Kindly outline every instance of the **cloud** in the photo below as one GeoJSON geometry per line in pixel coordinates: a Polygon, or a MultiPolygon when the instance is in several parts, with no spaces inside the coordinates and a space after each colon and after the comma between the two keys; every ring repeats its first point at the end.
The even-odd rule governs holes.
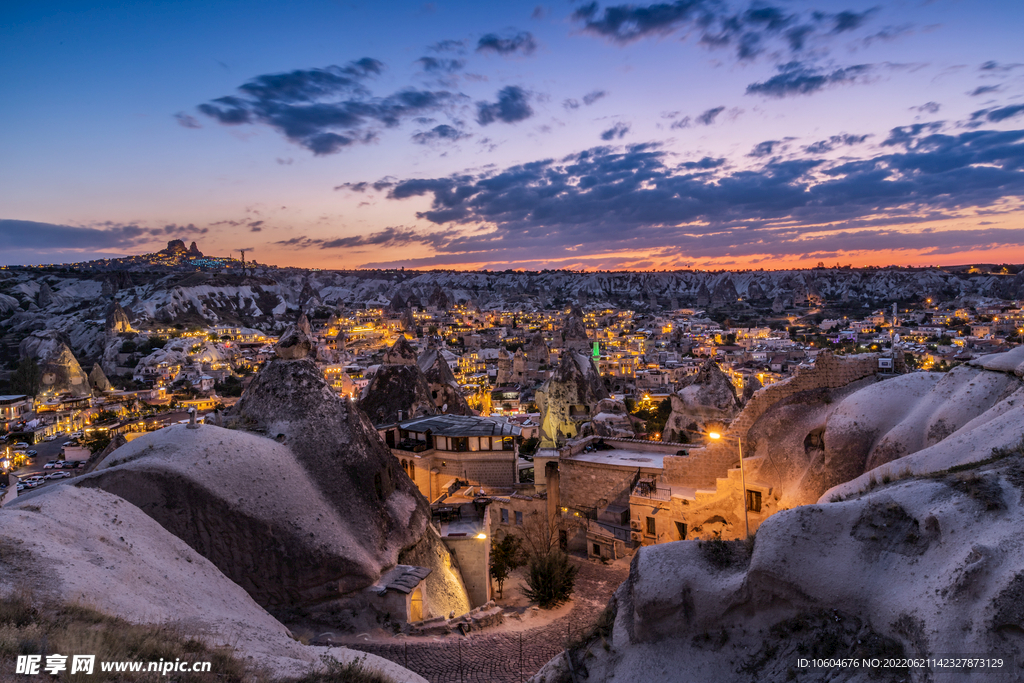
{"type": "Polygon", "coordinates": [[[481,127],[497,121],[512,123],[524,120],[533,115],[533,111],[529,104],[530,94],[519,86],[507,86],[498,92],[497,101],[493,103],[483,102],[477,102],[477,120],[481,127]]]}
{"type": "Polygon", "coordinates": [[[74,226],[15,219],[0,219],[0,242],[5,245],[0,261],[7,264],[53,262],[75,262],[99,258],[112,258],[112,253],[119,255],[136,252],[173,237],[189,240],[209,232],[209,228],[199,228],[192,224],[185,225],[169,224],[156,227],[108,222],[101,223],[96,226],[74,226]]]}
{"type": "Polygon", "coordinates": [[[412,136],[413,141],[419,144],[428,144],[440,141],[448,141],[453,142],[470,136],[455,127],[445,124],[441,124],[428,131],[422,132],[418,132],[412,136]]]}
{"type": "Polygon", "coordinates": [[[803,150],[810,154],[821,154],[829,152],[841,146],[853,146],[861,143],[872,136],[868,134],[859,136],[847,134],[833,135],[827,140],[821,140],[804,147],[803,150]]]}
{"type": "MultiPolygon", "coordinates": [[[[590,106],[607,95],[606,91],[602,90],[596,90],[584,95],[582,104],[586,106],[590,106]]],[[[573,110],[578,109],[581,105],[580,101],[570,98],[565,100],[564,99],[562,106],[568,110],[573,110]]]]}
{"type": "Polygon", "coordinates": [[[1015,63],[1007,64],[1001,64],[995,61],[987,61],[980,66],[978,70],[989,72],[1006,72],[1024,66],[1024,64],[1015,63]]]}
{"type": "Polygon", "coordinates": [[[521,31],[513,35],[504,37],[494,33],[487,34],[480,38],[476,48],[476,52],[491,52],[501,55],[512,55],[517,53],[530,56],[536,49],[537,45],[532,34],[526,31],[521,31]]]}
{"type": "Polygon", "coordinates": [[[440,58],[427,56],[417,59],[415,63],[419,64],[423,71],[433,74],[450,74],[462,69],[465,64],[465,60],[440,58]]]}
{"type": "Polygon", "coordinates": [[[813,37],[822,43],[835,35],[855,30],[863,26],[877,9],[860,12],[848,10],[836,13],[816,12],[800,14],[766,3],[751,4],[745,11],[732,10],[724,0],[678,0],[644,6],[627,4],[602,7],[595,1],[578,7],[571,16],[572,20],[582,23],[584,31],[619,44],[625,44],[649,37],[660,37],[675,33],[697,36],[698,43],[710,49],[731,47],[740,61],[750,60],[769,49],[775,40],[783,49],[795,53],[802,51],[813,37]]]}
{"type": "Polygon", "coordinates": [[[629,125],[621,123],[616,123],[613,127],[602,132],[600,136],[602,140],[609,141],[623,138],[628,133],[630,129],[629,125]]]}
{"type": "Polygon", "coordinates": [[[749,157],[758,158],[769,156],[772,154],[776,146],[780,145],[783,141],[775,140],[768,140],[757,144],[753,148],[747,156],[749,157]]]}
{"type": "Polygon", "coordinates": [[[745,93],[777,98],[783,98],[788,96],[810,94],[832,85],[854,83],[862,80],[872,72],[873,66],[864,64],[834,69],[830,72],[825,72],[818,68],[801,62],[794,61],[777,67],[779,73],[765,81],[748,85],[745,93]]]}
{"type": "Polygon", "coordinates": [[[173,116],[182,127],[193,129],[197,129],[202,127],[195,118],[185,113],[179,112],[173,116]]]}
{"type": "Polygon", "coordinates": [[[869,46],[875,42],[891,42],[903,36],[913,33],[913,24],[903,24],[901,25],[892,25],[886,26],[875,33],[864,38],[862,42],[865,47],[869,46]]]}
{"type": "Polygon", "coordinates": [[[725,106],[721,106],[709,109],[697,116],[695,120],[697,124],[706,126],[711,125],[719,114],[725,110],[725,106]]]}
{"type": "Polygon", "coordinates": [[[843,11],[830,16],[833,23],[832,33],[836,34],[854,30],[863,25],[871,15],[878,11],[878,8],[872,8],[862,12],[848,11],[843,11]]]}
{"type": "Polygon", "coordinates": [[[971,113],[971,122],[978,122],[981,120],[996,123],[1024,114],[1024,104],[1018,104],[979,110],[971,113]]]}
{"type": "Polygon", "coordinates": [[[352,145],[368,143],[378,138],[380,129],[396,127],[403,121],[452,106],[461,97],[446,91],[435,91],[407,88],[382,98],[372,96],[366,82],[383,71],[383,63],[365,57],[342,67],[334,66],[258,76],[238,87],[241,96],[225,96],[197,106],[200,112],[225,125],[267,124],[291,141],[319,155],[332,154],[352,145]]]}
{"type": "MultiPolygon", "coordinates": [[[[872,157],[831,162],[813,156],[789,160],[772,159],[755,168],[729,169],[716,159],[672,165],[673,155],[653,144],[593,148],[558,159],[545,159],[501,169],[436,178],[398,180],[386,194],[391,200],[430,197],[430,206],[415,216],[439,225],[478,227],[438,243],[437,252],[471,262],[500,256],[512,259],[583,245],[589,250],[674,249],[687,254],[792,254],[794,249],[840,249],[863,243],[867,249],[898,248],[900,243],[938,249],[948,233],[904,237],[894,227],[950,218],[963,211],[991,210],[1006,199],[1024,196],[1024,131],[975,130],[954,135],[937,133],[932,125],[894,129],[892,150],[872,157]]],[[[1005,238],[1008,232],[987,235],[988,243],[1005,238]]]]}
{"type": "Polygon", "coordinates": [[[990,85],[988,86],[979,86],[972,91],[966,93],[970,96],[978,96],[995,92],[999,92],[1003,88],[999,85],[990,85]]]}
{"type": "Polygon", "coordinates": [[[936,113],[940,110],[941,106],[940,104],[933,101],[931,101],[921,105],[909,108],[913,111],[917,111],[921,113],[925,113],[932,114],[936,113]]]}
{"type": "Polygon", "coordinates": [[[674,121],[673,121],[670,127],[672,129],[683,129],[691,127],[692,120],[690,116],[686,116],[682,118],[674,121]]]}
{"type": "Polygon", "coordinates": [[[415,243],[434,245],[444,241],[452,235],[448,232],[424,233],[402,227],[388,227],[380,231],[372,234],[330,239],[314,238],[303,236],[280,241],[273,243],[276,245],[301,249],[315,248],[324,249],[354,249],[360,247],[387,247],[402,246],[415,243]]]}
{"type": "Polygon", "coordinates": [[[428,47],[429,50],[440,53],[445,52],[450,52],[458,54],[465,54],[466,41],[447,39],[438,42],[428,47]]]}

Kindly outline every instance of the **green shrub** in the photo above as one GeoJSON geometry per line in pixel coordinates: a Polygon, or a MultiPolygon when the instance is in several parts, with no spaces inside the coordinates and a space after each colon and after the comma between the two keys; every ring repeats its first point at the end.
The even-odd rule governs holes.
{"type": "Polygon", "coordinates": [[[553,550],[544,555],[531,557],[528,565],[527,584],[522,590],[529,600],[536,601],[544,610],[556,607],[569,599],[573,590],[578,568],[571,564],[567,555],[559,550],[553,550]]]}

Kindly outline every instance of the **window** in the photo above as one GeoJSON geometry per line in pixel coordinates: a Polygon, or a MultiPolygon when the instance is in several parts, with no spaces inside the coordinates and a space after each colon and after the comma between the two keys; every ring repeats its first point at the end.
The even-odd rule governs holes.
{"type": "Polygon", "coordinates": [[[593,545],[593,554],[600,557],[601,555],[601,547],[599,544],[595,543],[593,545]]]}
{"type": "Polygon", "coordinates": [[[676,521],[675,523],[677,532],[681,540],[685,540],[687,533],[687,525],[684,523],[676,521]]]}
{"type": "Polygon", "coordinates": [[[502,507],[500,511],[501,517],[501,523],[505,524],[509,524],[509,510],[502,507]]]}
{"type": "Polygon", "coordinates": [[[762,497],[760,491],[748,490],[746,492],[747,510],[753,512],[761,512],[761,505],[762,497]]]}
{"type": "Polygon", "coordinates": [[[523,525],[523,511],[515,511],[515,524],[519,526],[523,525]]]}
{"type": "Polygon", "coordinates": [[[656,536],[656,523],[654,517],[646,517],[646,534],[650,536],[656,536]]]}

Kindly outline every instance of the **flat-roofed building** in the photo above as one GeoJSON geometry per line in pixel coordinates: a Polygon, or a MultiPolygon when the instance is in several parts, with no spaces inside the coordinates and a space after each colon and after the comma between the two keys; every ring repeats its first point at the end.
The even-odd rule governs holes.
{"type": "Polygon", "coordinates": [[[401,421],[394,424],[377,426],[378,431],[409,476],[428,500],[433,501],[456,479],[473,485],[508,486],[518,483],[518,451],[522,430],[520,426],[503,420],[485,417],[454,415],[436,415],[401,421]]]}

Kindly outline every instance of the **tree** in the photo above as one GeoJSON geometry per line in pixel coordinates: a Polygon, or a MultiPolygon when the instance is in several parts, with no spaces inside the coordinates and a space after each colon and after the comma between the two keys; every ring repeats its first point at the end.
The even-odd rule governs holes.
{"type": "Polygon", "coordinates": [[[93,431],[81,441],[83,446],[89,449],[91,454],[95,454],[105,449],[111,443],[111,437],[108,431],[93,431]]]}
{"type": "Polygon", "coordinates": [[[35,396],[40,390],[42,378],[42,372],[38,364],[34,358],[28,357],[22,359],[10,380],[11,386],[15,394],[23,394],[31,396],[35,396]]]}
{"type": "Polygon", "coordinates": [[[526,587],[523,594],[531,600],[536,601],[541,608],[548,609],[555,607],[567,601],[573,590],[578,568],[570,563],[568,555],[560,550],[553,550],[544,555],[531,557],[529,563],[526,587]]]}
{"type": "Polygon", "coordinates": [[[524,564],[525,559],[522,547],[522,538],[509,534],[499,541],[492,543],[490,562],[490,575],[497,583],[499,598],[503,597],[503,585],[511,572],[524,564]]]}

